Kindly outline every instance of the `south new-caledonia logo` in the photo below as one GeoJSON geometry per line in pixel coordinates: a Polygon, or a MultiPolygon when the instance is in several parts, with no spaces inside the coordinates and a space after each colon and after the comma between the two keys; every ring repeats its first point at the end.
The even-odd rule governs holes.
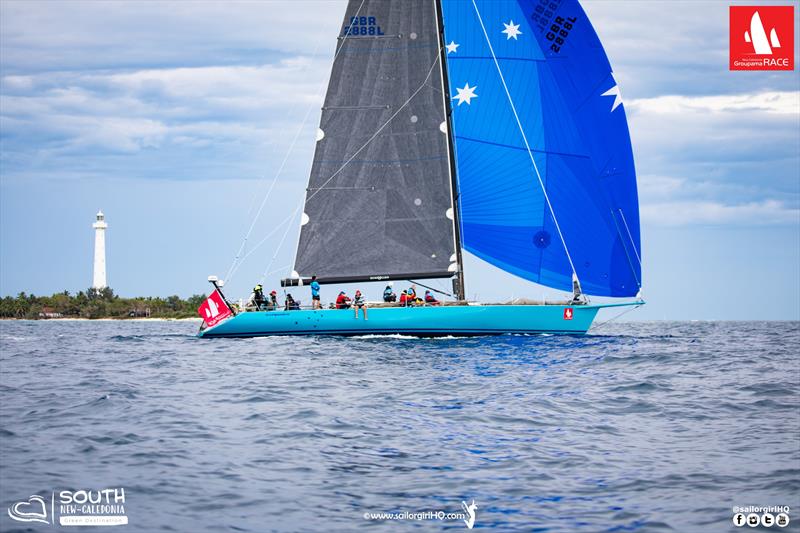
{"type": "Polygon", "coordinates": [[[729,70],[794,70],[794,6],[767,5],[755,6],[737,6],[729,6],[729,27],[730,31],[729,58],[729,70]]]}
{"type": "Polygon", "coordinates": [[[19,522],[36,522],[46,524],[66,526],[107,526],[128,525],[128,519],[125,509],[126,500],[124,487],[97,490],[61,490],[53,491],[45,497],[35,494],[24,500],[15,502],[8,508],[7,513],[12,520],[19,522]]]}
{"type": "Polygon", "coordinates": [[[8,515],[14,520],[22,522],[38,522],[46,524],[50,524],[47,511],[48,504],[42,496],[36,495],[31,495],[27,500],[19,501],[11,505],[8,509],[8,515]]]}

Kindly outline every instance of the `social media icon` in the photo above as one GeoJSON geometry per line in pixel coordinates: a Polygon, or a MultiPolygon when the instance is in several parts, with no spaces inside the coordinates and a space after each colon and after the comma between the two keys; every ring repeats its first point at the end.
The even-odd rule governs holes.
{"type": "Polygon", "coordinates": [[[775,523],[775,519],[773,515],[769,513],[764,513],[761,517],[761,525],[766,527],[770,527],[775,523]]]}
{"type": "Polygon", "coordinates": [[[733,520],[733,524],[738,527],[741,527],[745,525],[746,520],[746,516],[742,513],[738,513],[734,515],[733,520]]]}
{"type": "Polygon", "coordinates": [[[784,527],[788,526],[790,520],[788,514],[784,513],[780,513],[776,516],[775,523],[780,527],[784,527]]]}
{"type": "Polygon", "coordinates": [[[755,513],[752,513],[747,515],[747,522],[748,526],[753,527],[757,527],[760,523],[760,519],[759,515],[755,513]]]}

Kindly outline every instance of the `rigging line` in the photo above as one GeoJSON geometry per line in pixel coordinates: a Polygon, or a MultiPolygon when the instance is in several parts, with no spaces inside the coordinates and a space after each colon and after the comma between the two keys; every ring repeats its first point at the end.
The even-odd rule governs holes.
{"type": "MultiPolygon", "coordinates": [[[[241,255],[245,248],[251,232],[254,226],[256,221],[259,217],[261,211],[260,207],[259,210],[252,222],[250,228],[246,234],[241,245],[234,258],[223,280],[229,281],[236,267],[241,255]]],[[[280,170],[274,177],[271,184],[266,192],[262,201],[262,208],[270,194],[277,180],[280,170]]]]}
{"type": "MultiPolygon", "coordinates": [[[[642,285],[636,272],[636,270],[631,260],[630,254],[626,246],[620,241],[626,256],[626,258],[632,273],[636,281],[637,287],[641,290],[642,285]]],[[[619,227],[619,225],[615,215],[614,215],[613,211],[610,211],[619,238],[622,239],[624,238],[619,227]]]]}
{"type": "MultiPolygon", "coordinates": [[[[234,267],[239,259],[258,220],[279,176],[282,172],[289,157],[314,107],[313,101],[308,107],[304,118],[296,132],[288,150],[285,155],[282,162],[275,175],[269,188],[262,199],[260,206],[229,269],[224,279],[227,283],[235,270],[234,267]]],[[[346,34],[343,38],[339,49],[335,52],[333,60],[334,62],[343,48],[353,26],[366,0],[362,0],[355,14],[351,19],[350,25],[346,34]]],[[[328,80],[324,79],[319,86],[315,94],[318,98],[319,97],[328,80]]],[[[312,55],[316,55],[322,39],[321,36],[318,40],[312,55]]]]}
{"type": "Polygon", "coordinates": [[[246,259],[253,253],[276,232],[283,227],[283,225],[291,221],[297,213],[297,208],[294,212],[277,225],[269,232],[250,250],[243,256],[241,260],[232,271],[231,276],[235,275],[238,270],[246,259]]]}
{"type": "Polygon", "coordinates": [[[413,284],[418,285],[435,292],[449,297],[454,297],[454,295],[448,292],[437,289],[414,280],[405,280],[413,284]]]}
{"type": "MultiPolygon", "coordinates": [[[[311,194],[304,199],[298,206],[292,216],[293,217],[299,209],[303,207],[320,192],[325,190],[325,186],[329,183],[371,143],[380,133],[416,96],[427,85],[433,71],[436,66],[440,61],[442,48],[440,42],[434,61],[422,82],[419,86],[375,132],[363,145],[359,148],[324,182],[311,194]]],[[[296,261],[297,249],[295,249],[295,255],[293,265],[296,261]]]]}
{"type": "Polygon", "coordinates": [[[577,273],[571,256],[548,194],[528,141],[523,127],[501,69],[490,40],[478,7],[475,0],[471,0],[485,37],[488,46],[502,84],[527,150],[548,207],[571,267],[573,275],[577,278],[577,273]]]}
{"type": "Polygon", "coordinates": [[[638,262],[641,269],[641,260],[637,249],[623,212],[621,208],[617,208],[620,214],[630,240],[633,249],[638,262]]]}
{"type": "MultiPolygon", "coordinates": [[[[360,153],[377,137],[380,133],[416,96],[425,86],[439,60],[439,54],[437,53],[436,59],[429,70],[426,77],[417,89],[408,98],[378,129],[361,147],[357,150],[318,188],[303,201],[299,203],[295,210],[254,246],[242,259],[243,261],[253,253],[278,229],[282,227],[295,217],[302,207],[317,194],[325,189],[325,186],[330,182],[360,153]]],[[[441,46],[438,52],[441,53],[441,46]]],[[[234,270],[234,274],[238,268],[234,270]]]]}
{"type": "Polygon", "coordinates": [[[263,197],[260,205],[252,221],[239,250],[224,279],[228,281],[236,263],[244,249],[249,238],[264,208],[271,193],[291,154],[313,108],[311,105],[307,111],[303,120],[297,130],[288,150],[285,155],[268,189],[263,197]]]}
{"type": "Polygon", "coordinates": [[[591,327],[589,331],[593,331],[598,329],[617,319],[626,314],[639,308],[643,304],[639,304],[624,311],[605,321],[591,327]]]}
{"type": "MultiPolygon", "coordinates": [[[[292,277],[293,269],[294,265],[296,265],[297,254],[299,249],[299,244],[300,234],[302,229],[302,225],[299,232],[298,230],[297,240],[297,244],[294,248],[294,252],[292,255],[291,263],[287,269],[287,278],[292,277]]],[[[312,158],[308,166],[307,175],[311,176],[310,175],[313,170],[314,163],[314,159],[312,158]]],[[[305,199],[299,204],[292,215],[293,220],[298,210],[305,205],[305,199]]],[[[280,251],[276,248],[276,254],[280,251]]],[[[306,194],[308,194],[308,187],[306,190],[306,194]]]]}
{"type": "Polygon", "coordinates": [[[426,85],[439,59],[438,54],[422,83],[409,97],[378,129],[370,138],[327,179],[316,191],[306,198],[304,203],[311,199],[317,194],[324,189],[327,184],[334,178],[362,151],[377,137],[380,133],[411,101],[426,85]]]}
{"type": "MultiPolygon", "coordinates": [[[[265,280],[268,275],[268,271],[278,256],[283,245],[289,232],[293,225],[287,222],[286,228],[280,241],[278,245],[275,249],[274,254],[272,258],[269,262],[260,280],[260,284],[265,280]]],[[[297,210],[293,213],[292,217],[292,221],[296,215],[297,210]]],[[[292,265],[289,265],[288,268],[292,268],[292,265]]]]}
{"type": "MultiPolygon", "coordinates": [[[[287,268],[292,266],[290,265],[285,265],[265,273],[264,278],[268,276],[285,270],[287,268]]],[[[262,281],[263,283],[263,278],[262,281]]]]}

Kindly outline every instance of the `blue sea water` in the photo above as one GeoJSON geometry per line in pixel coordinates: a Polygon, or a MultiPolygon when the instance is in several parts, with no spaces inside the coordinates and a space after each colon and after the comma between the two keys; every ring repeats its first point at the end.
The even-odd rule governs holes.
{"type": "Polygon", "coordinates": [[[366,520],[364,513],[441,511],[459,514],[462,501],[477,504],[475,528],[502,531],[734,531],[732,506],[791,506],[789,531],[800,530],[800,324],[793,322],[613,323],[586,337],[516,336],[462,339],[326,338],[197,339],[193,322],[3,321],[0,328],[0,531],[50,531],[53,526],[12,521],[5,509],[37,493],[48,500],[53,491],[124,487],[128,531],[347,531],[466,530],[462,520],[366,520]]]}

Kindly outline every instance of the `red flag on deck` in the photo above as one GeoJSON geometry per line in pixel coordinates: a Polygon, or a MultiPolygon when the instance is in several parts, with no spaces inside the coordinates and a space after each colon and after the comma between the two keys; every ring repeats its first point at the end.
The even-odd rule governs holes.
{"type": "Polygon", "coordinates": [[[218,290],[215,290],[198,309],[198,313],[204,320],[208,327],[212,327],[232,314],[232,312],[223,299],[218,290]]]}

